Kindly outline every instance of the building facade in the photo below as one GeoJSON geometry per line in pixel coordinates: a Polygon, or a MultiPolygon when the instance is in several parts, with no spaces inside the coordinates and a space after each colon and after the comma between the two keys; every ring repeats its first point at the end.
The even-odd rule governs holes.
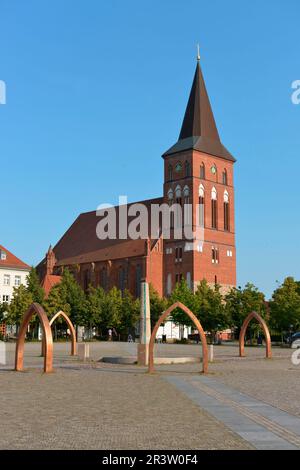
{"type": "MultiPolygon", "coordinates": [[[[155,237],[148,227],[147,239],[124,239],[119,236],[120,222],[118,217],[116,230],[119,235],[114,239],[100,240],[97,235],[97,226],[100,218],[95,211],[81,214],[52,250],[49,250],[43,261],[37,267],[44,285],[51,276],[59,276],[66,266],[85,290],[89,285],[100,286],[107,290],[116,285],[120,290],[129,289],[134,296],[139,296],[140,282],[142,278],[150,282],[160,295],[170,295],[177,282],[184,278],[190,287],[195,290],[202,279],[206,279],[210,285],[219,284],[224,292],[236,284],[236,260],[234,214],[234,165],[235,159],[221,143],[199,62],[198,61],[178,141],[162,155],[164,163],[163,197],[138,202],[148,208],[150,215],[152,206],[164,204],[169,207],[182,207],[182,220],[178,220],[175,213],[170,209],[170,234],[166,238],[162,221],[155,237]],[[188,225],[194,234],[200,233],[201,235],[174,237],[178,223],[188,225]]],[[[119,206],[114,208],[118,216],[124,207],[119,206]]],[[[132,203],[125,207],[129,214],[132,203]]],[[[127,222],[127,227],[133,219],[129,216],[127,222]]]]}
{"type": "MultiPolygon", "coordinates": [[[[23,262],[4,247],[0,244],[0,303],[10,303],[12,299],[14,287],[19,287],[21,284],[26,285],[27,283],[27,277],[30,271],[30,266],[23,262]]],[[[0,323],[0,333],[5,334],[5,325],[0,323]]]]}

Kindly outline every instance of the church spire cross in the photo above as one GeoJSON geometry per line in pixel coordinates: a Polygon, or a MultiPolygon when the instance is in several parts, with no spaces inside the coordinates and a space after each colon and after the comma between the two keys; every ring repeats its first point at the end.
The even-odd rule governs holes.
{"type": "Polygon", "coordinates": [[[197,61],[200,62],[200,47],[198,43],[197,46],[197,61]]]}

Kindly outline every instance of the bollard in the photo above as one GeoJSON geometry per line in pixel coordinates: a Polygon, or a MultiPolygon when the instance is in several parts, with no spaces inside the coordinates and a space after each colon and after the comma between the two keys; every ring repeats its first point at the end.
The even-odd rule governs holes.
{"type": "Polygon", "coordinates": [[[84,361],[88,359],[89,359],[89,344],[83,343],[79,343],[77,344],[78,352],[78,356],[80,360],[84,361]]]}

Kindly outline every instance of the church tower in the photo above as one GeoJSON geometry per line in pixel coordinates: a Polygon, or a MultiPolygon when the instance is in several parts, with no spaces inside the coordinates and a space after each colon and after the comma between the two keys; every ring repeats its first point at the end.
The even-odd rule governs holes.
{"type": "Polygon", "coordinates": [[[199,55],[192,86],[179,137],[178,142],[163,154],[164,164],[164,202],[170,205],[175,203],[183,205],[188,204],[192,206],[191,214],[184,216],[186,225],[188,216],[194,234],[201,234],[200,238],[196,235],[193,241],[183,236],[181,240],[172,238],[164,240],[164,294],[169,295],[177,282],[185,278],[189,286],[195,290],[202,279],[206,279],[210,285],[219,284],[223,292],[236,285],[236,261],[234,215],[234,191],[233,168],[235,159],[222,144],[218,132],[206,88],[200,65],[199,55]]]}

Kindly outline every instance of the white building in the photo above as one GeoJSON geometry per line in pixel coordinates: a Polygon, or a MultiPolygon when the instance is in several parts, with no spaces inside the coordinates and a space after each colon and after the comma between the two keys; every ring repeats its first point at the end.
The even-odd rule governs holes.
{"type": "Polygon", "coordinates": [[[173,320],[169,320],[159,327],[156,338],[159,340],[162,340],[164,336],[166,340],[171,342],[174,341],[182,339],[188,339],[189,334],[191,334],[192,330],[192,328],[185,325],[179,325],[172,321],[173,320]]]}
{"type": "Polygon", "coordinates": [[[8,302],[9,304],[13,296],[13,291],[14,287],[18,287],[22,284],[26,285],[27,283],[26,278],[30,270],[30,266],[25,263],[18,258],[1,245],[0,246],[0,303],[8,302]]]}

